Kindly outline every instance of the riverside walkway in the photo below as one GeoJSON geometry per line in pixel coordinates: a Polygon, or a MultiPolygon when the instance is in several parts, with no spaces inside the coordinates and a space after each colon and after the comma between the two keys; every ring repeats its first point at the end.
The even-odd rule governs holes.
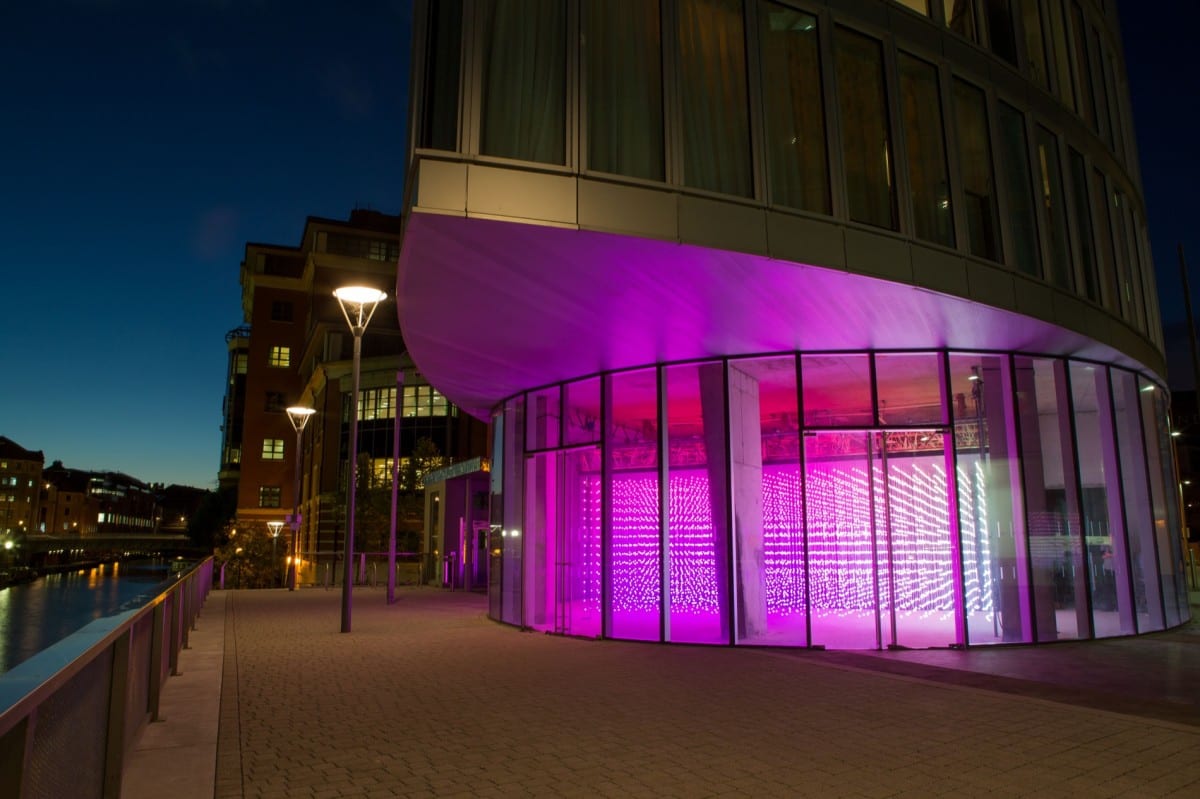
{"type": "Polygon", "coordinates": [[[1038,647],[933,652],[849,653],[679,646],[581,640],[519,631],[487,620],[484,596],[407,587],[389,607],[382,589],[355,589],[352,634],[339,634],[340,592],[320,589],[212,592],[180,662],[181,674],[165,683],[161,721],[149,725],[128,762],[122,799],[393,797],[630,796],[1062,797],[1200,796],[1200,625],[1140,638],[1038,647]]]}

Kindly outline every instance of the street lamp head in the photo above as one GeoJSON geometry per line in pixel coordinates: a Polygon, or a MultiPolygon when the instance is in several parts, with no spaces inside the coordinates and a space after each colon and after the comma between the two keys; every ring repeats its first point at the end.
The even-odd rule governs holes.
{"type": "Polygon", "coordinates": [[[336,289],[333,294],[338,301],[346,321],[352,332],[356,337],[362,335],[370,321],[378,305],[387,298],[386,293],[377,289],[361,286],[349,286],[336,289]]]}
{"type": "Polygon", "coordinates": [[[310,417],[316,413],[315,409],[306,407],[297,406],[287,407],[286,411],[293,427],[297,433],[302,432],[310,417]]]}
{"type": "Polygon", "coordinates": [[[273,537],[278,537],[281,531],[284,526],[284,522],[280,521],[271,521],[266,523],[273,537]]]}

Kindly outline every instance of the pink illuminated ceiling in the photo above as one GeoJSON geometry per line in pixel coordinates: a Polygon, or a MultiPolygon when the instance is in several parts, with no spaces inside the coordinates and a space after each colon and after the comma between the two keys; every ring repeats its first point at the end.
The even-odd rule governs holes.
{"type": "Polygon", "coordinates": [[[398,313],[409,351],[427,379],[467,412],[483,417],[496,402],[521,390],[588,374],[659,362],[789,350],[843,350],[933,348],[1007,350],[1079,356],[1138,368],[1133,360],[1076,332],[957,297],[837,270],[670,242],[581,230],[413,212],[408,222],[397,277],[398,313]]]}

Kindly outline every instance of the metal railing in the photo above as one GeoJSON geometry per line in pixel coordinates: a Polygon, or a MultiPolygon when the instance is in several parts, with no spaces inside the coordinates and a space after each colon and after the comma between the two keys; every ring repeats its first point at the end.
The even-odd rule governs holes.
{"type": "Polygon", "coordinates": [[[212,586],[213,560],[210,556],[179,576],[167,589],[138,609],[97,620],[0,676],[0,796],[24,799],[68,796],[119,799],[124,758],[144,726],[157,718],[161,688],[167,676],[178,673],[178,653],[188,645],[189,632],[212,586]]]}

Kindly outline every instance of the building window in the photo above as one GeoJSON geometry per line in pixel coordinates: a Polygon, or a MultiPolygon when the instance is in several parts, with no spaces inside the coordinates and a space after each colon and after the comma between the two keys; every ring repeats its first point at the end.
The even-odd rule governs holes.
{"type": "Polygon", "coordinates": [[[406,386],[404,390],[404,398],[403,417],[422,417],[455,415],[450,411],[451,407],[448,401],[437,390],[430,386],[406,386]]]}
{"type": "Polygon", "coordinates": [[[289,322],[293,322],[293,303],[285,301],[273,301],[271,307],[271,321],[289,322]]]}
{"type": "Polygon", "coordinates": [[[461,58],[462,2],[442,2],[431,5],[428,37],[426,45],[431,56],[427,64],[424,79],[424,111],[422,117],[420,143],[422,147],[452,151],[457,150],[459,95],[459,81],[461,58]]]}
{"type": "Polygon", "coordinates": [[[956,78],[953,85],[956,131],[965,202],[964,212],[967,223],[969,252],[973,255],[999,261],[999,241],[998,237],[990,136],[988,131],[986,103],[983,91],[956,78]]]}
{"type": "Polygon", "coordinates": [[[484,154],[552,164],[565,164],[566,5],[559,0],[489,0],[481,4],[480,29],[486,32],[483,44],[483,89],[480,152],[484,154]]]}
{"type": "Polygon", "coordinates": [[[281,504],[281,488],[278,486],[259,486],[259,507],[264,508],[278,508],[281,504]]]}
{"type": "Polygon", "coordinates": [[[759,12],[766,136],[771,200],[776,204],[827,214],[830,209],[824,111],[818,40],[817,19],[812,15],[773,3],[761,2],[759,12]]]}
{"type": "Polygon", "coordinates": [[[748,198],[753,195],[743,10],[741,0],[683,0],[678,7],[679,83],[682,113],[683,165],[682,181],[686,186],[748,198]]]}
{"type": "Polygon", "coordinates": [[[282,346],[273,346],[270,351],[269,361],[269,365],[273,367],[281,367],[285,368],[290,366],[290,347],[282,346]]]}
{"type": "Polygon", "coordinates": [[[664,151],[660,17],[659,3],[654,0],[616,3],[603,0],[587,2],[586,31],[588,140],[588,169],[659,181],[664,179],[664,151]]]}
{"type": "Polygon", "coordinates": [[[360,391],[358,411],[359,419],[364,420],[390,419],[395,418],[396,387],[369,389],[360,391]]]}
{"type": "Polygon", "coordinates": [[[1046,276],[1052,284],[1069,291],[1073,289],[1074,284],[1064,190],[1057,137],[1044,127],[1037,126],[1035,136],[1038,171],[1038,195],[1041,202],[1049,245],[1049,259],[1046,276]]]}
{"type": "Polygon", "coordinates": [[[965,37],[973,42],[978,42],[978,38],[973,0],[943,0],[944,6],[945,23],[950,30],[965,37]]]}
{"type": "Polygon", "coordinates": [[[247,354],[243,352],[238,352],[233,357],[233,370],[234,374],[247,374],[248,360],[247,354]]]}
{"type": "Polygon", "coordinates": [[[1040,277],[1041,263],[1029,162],[1029,155],[1024,116],[1013,107],[1000,103],[998,114],[999,131],[998,146],[1001,164],[1001,176],[1007,196],[1007,219],[1013,251],[1009,255],[1009,265],[1026,274],[1040,277]]]}
{"type": "Polygon", "coordinates": [[[285,410],[286,404],[283,392],[268,391],[266,394],[264,409],[267,412],[281,412],[285,410]]]}
{"type": "Polygon", "coordinates": [[[881,45],[879,41],[844,28],[837,28],[835,37],[837,86],[842,125],[847,192],[851,220],[890,229],[896,228],[891,147],[881,45]]]}
{"type": "Polygon", "coordinates": [[[917,237],[950,247],[955,244],[940,96],[938,86],[938,73],[935,66],[901,52],[898,57],[902,114],[906,139],[906,150],[914,225],[917,237]]]}
{"type": "Polygon", "coordinates": [[[284,456],[284,440],[280,439],[263,439],[262,458],[265,460],[282,460],[284,456]]]}

